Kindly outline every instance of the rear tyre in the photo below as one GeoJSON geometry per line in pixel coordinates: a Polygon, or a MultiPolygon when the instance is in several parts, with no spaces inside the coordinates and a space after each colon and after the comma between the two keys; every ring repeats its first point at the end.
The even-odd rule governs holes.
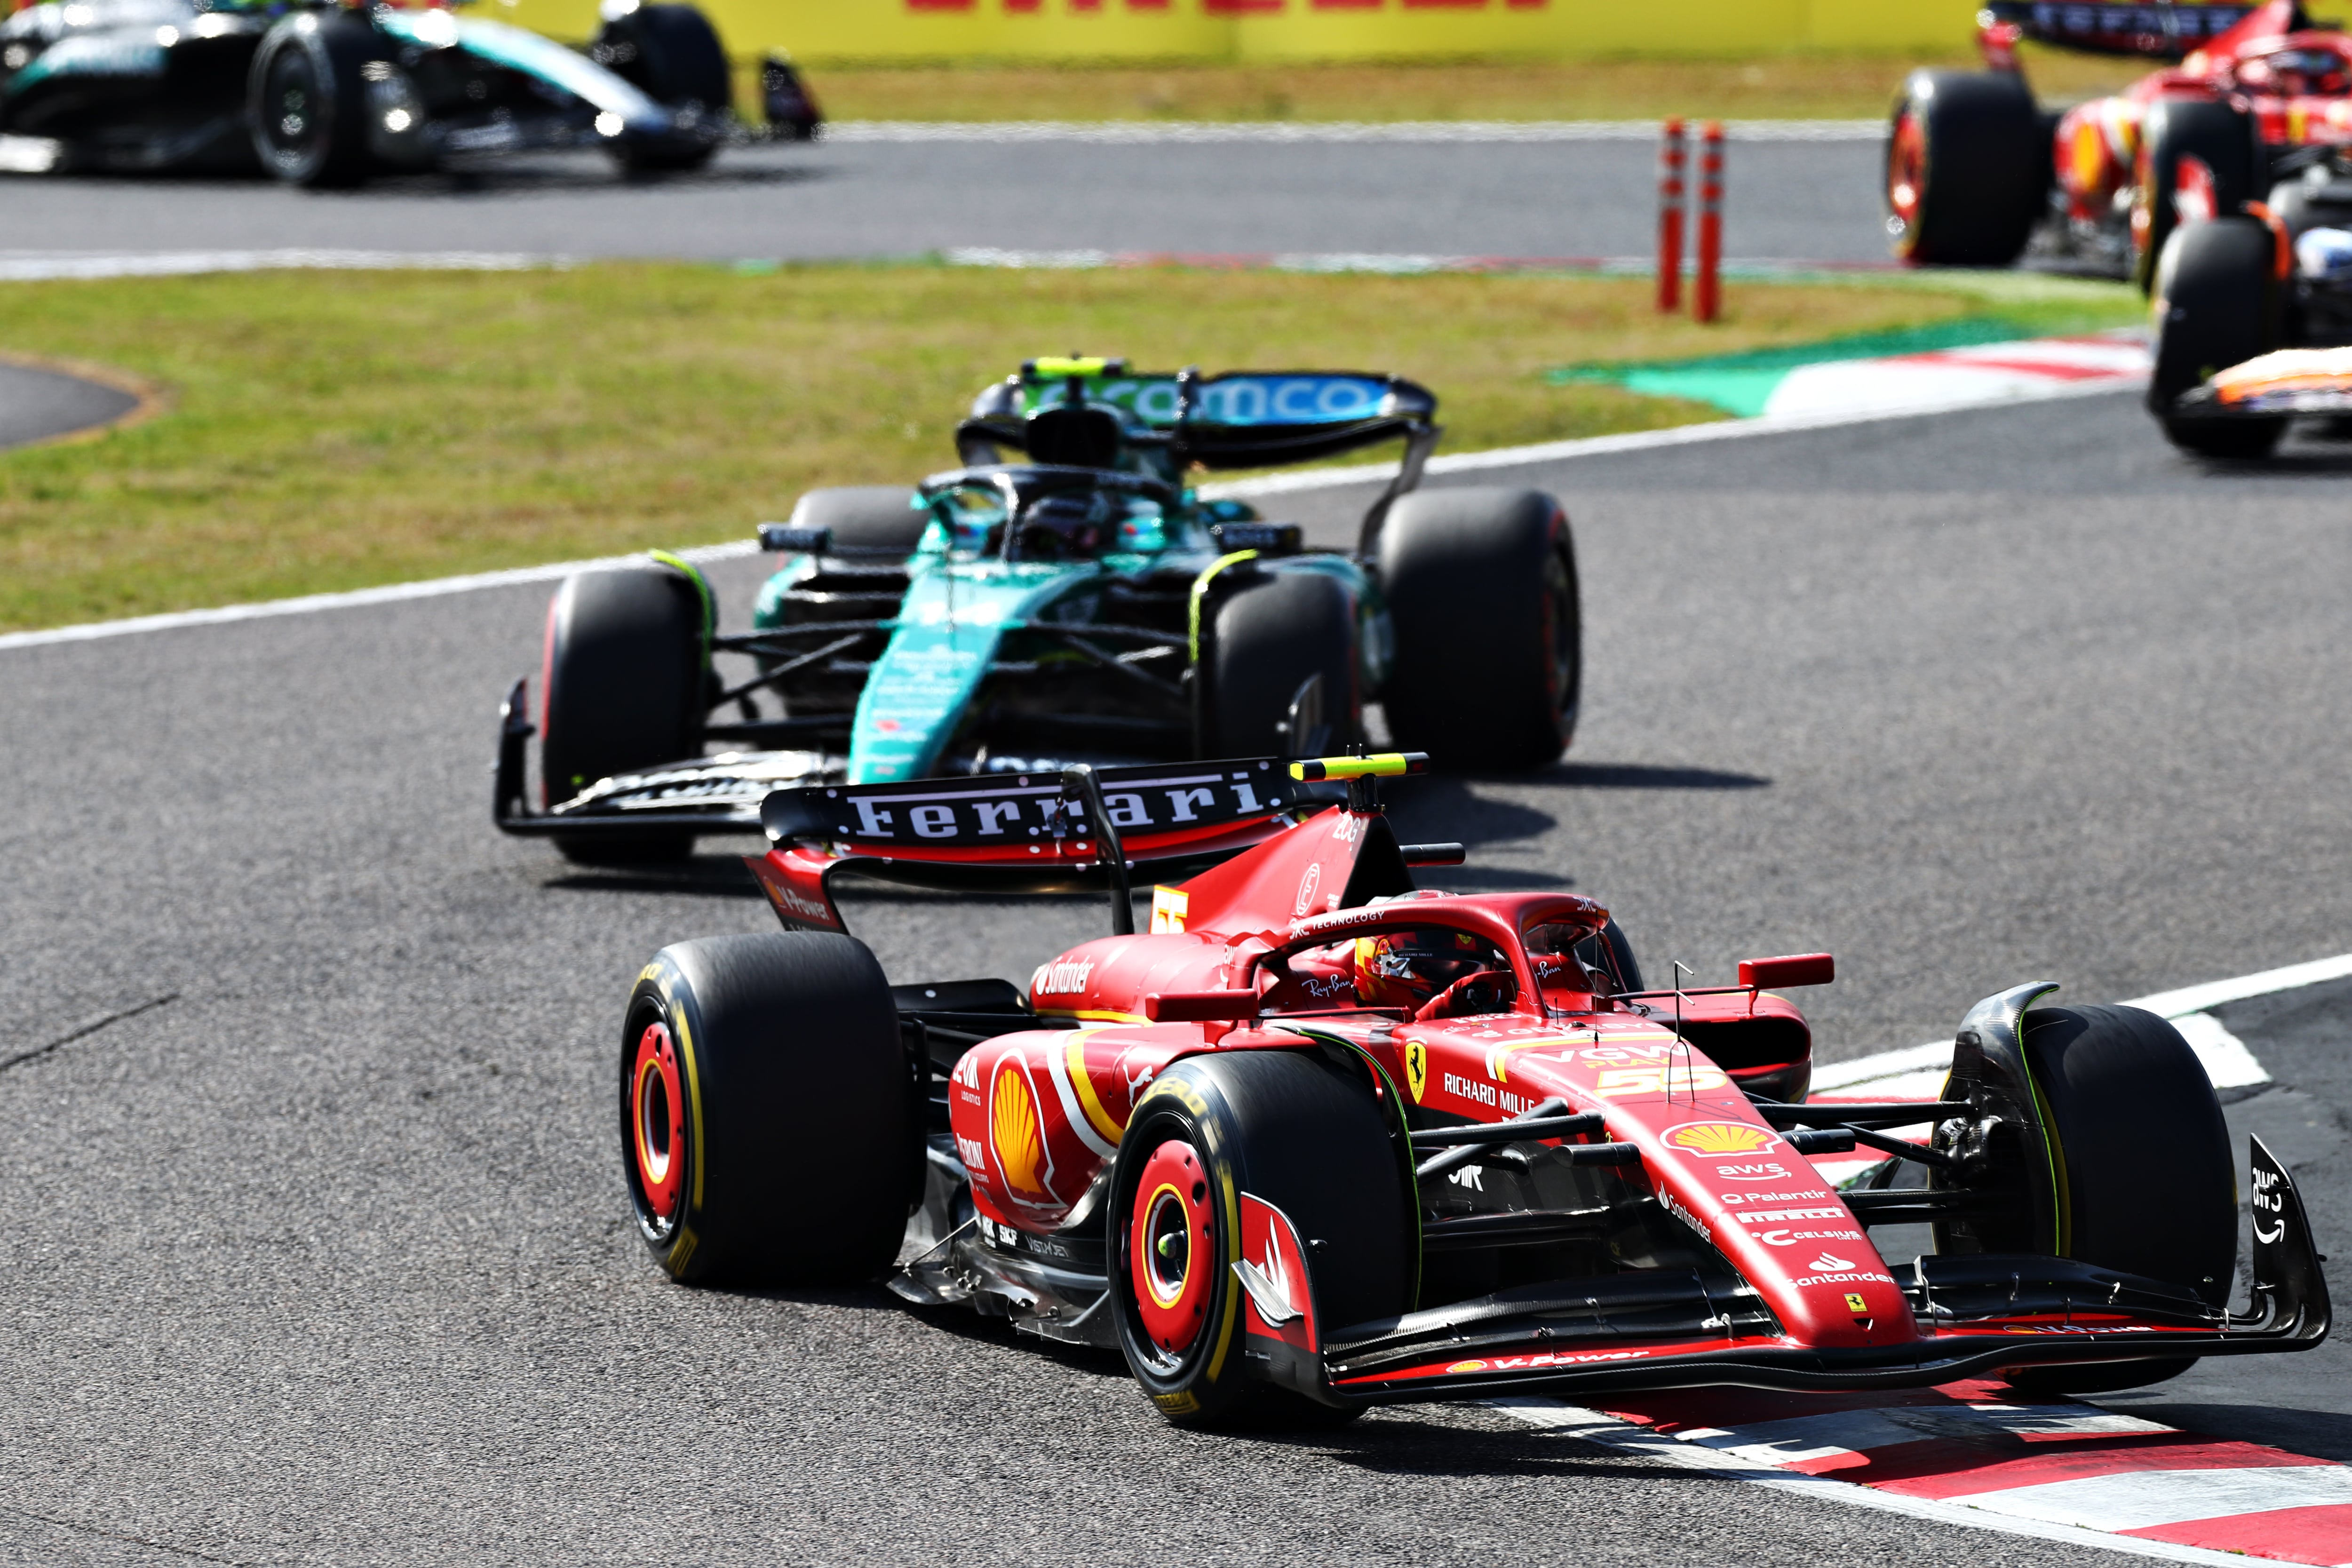
{"type": "Polygon", "coordinates": [[[1393,628],[1393,658],[1383,699],[1389,729],[1401,748],[1427,752],[1442,764],[1459,767],[1532,767],[1558,759],[1573,737],[1580,689],[1580,611],[1573,542],[1568,520],[1557,499],[1538,490],[1463,489],[1408,494],[1394,504],[1381,531],[1376,557],[1393,628]]]}
{"type": "Polygon", "coordinates": [[[1247,1192],[1283,1211],[1309,1247],[1316,1319],[1324,1334],[1405,1311],[1415,1293],[1415,1235],[1409,1175],[1370,1087],[1315,1055],[1286,1051],[1237,1051],[1184,1059],[1162,1074],[1139,1101],[1118,1148],[1107,1208],[1111,1304],[1122,1349],[1138,1381],[1168,1419],[1185,1426],[1328,1425],[1346,1416],[1248,1376],[1242,1353],[1244,1298],[1233,1272],[1241,1237],[1237,1194],[1247,1192]]]}
{"type": "Polygon", "coordinates": [[[2134,274],[2143,291],[2150,291],[2168,238],[2180,226],[2177,203],[2182,157],[2194,156],[2210,172],[2216,217],[2231,217],[2261,194],[2267,163],[2254,120],[2226,103],[2208,100],[2162,99],[2150,106],[2143,121],[2130,225],[2134,274]]]}
{"type": "Polygon", "coordinates": [[[833,487],[808,491],[796,504],[790,521],[794,526],[830,528],[834,546],[913,554],[932,516],[929,509],[916,504],[916,496],[908,486],[833,487]]]}
{"type": "MultiPolygon", "coordinates": [[[[551,806],[604,779],[697,756],[700,750],[708,664],[706,604],[702,585],[673,567],[584,572],[565,579],[551,603],[546,630],[541,726],[543,803],[551,806]]],[[[620,844],[558,836],[556,846],[567,857],[583,864],[672,858],[691,852],[691,834],[620,844]]]]}
{"type": "Polygon", "coordinates": [[[618,1119],[624,1178],[639,1233],[661,1268],[682,1284],[850,1283],[870,1278],[894,1262],[918,1188],[919,1152],[908,1069],[887,983],[869,950],[853,939],[834,933],[779,932],[693,941],[664,948],[640,978],[628,1004],[621,1045],[618,1119]]]}
{"type": "Polygon", "coordinates": [[[2177,399],[2217,373],[2270,352],[2279,344],[2279,297],[2273,235],[2258,219],[2232,216],[2173,230],[2156,271],[2154,312],[2158,331],[2147,402],[2169,441],[2182,449],[2215,458],[2261,458],[2275,447],[2286,428],[2286,418],[2174,418],[2171,411],[2177,399]]]}
{"type": "MultiPolygon", "coordinates": [[[[698,9],[688,4],[641,5],[604,25],[591,55],[672,111],[686,131],[716,126],[733,113],[732,75],[717,31],[698,9]]],[[[674,172],[697,169],[710,162],[716,143],[685,138],[652,139],[625,136],[611,145],[615,158],[630,172],[674,172]]]]}
{"type": "Polygon", "coordinates": [[[1885,158],[1888,231],[1897,257],[1917,265],[2003,267],[2018,259],[2042,212],[2053,176],[2053,142],[2023,79],[2014,73],[1921,70],[1911,75],[1895,105],[1885,158]]]}
{"type": "Polygon", "coordinates": [[[1208,654],[1210,721],[1206,732],[1207,756],[1298,755],[1347,744],[1360,732],[1360,701],[1356,678],[1354,598],[1338,579],[1325,573],[1270,572],[1216,604],[1208,654]],[[1290,709],[1310,678],[1319,681],[1318,714],[1313,723],[1302,706],[1300,728],[1316,733],[1288,734],[1290,709]]]}
{"type": "MultiPolygon", "coordinates": [[[[2225,1305],[2234,1280],[2238,1224],[2236,1186],[2228,1130],[2207,1073],[2178,1030],[2155,1014],[2119,1005],[2037,1008],[2022,1019],[2021,1038],[2060,1175],[2060,1249],[2063,1256],[2187,1288],[2215,1307],[2225,1305]]],[[[2158,1361],[2040,1366],[2005,1373],[2011,1384],[2036,1392],[2089,1393],[2144,1385],[2179,1374],[2195,1357],[2158,1361]]]]}
{"type": "Polygon", "coordinates": [[[361,184],[370,171],[366,127],[366,66],[388,57],[383,38],[363,19],[306,10],[276,25],[257,49],[247,80],[247,123],[263,168],[281,182],[310,188],[348,187],[361,184]]]}

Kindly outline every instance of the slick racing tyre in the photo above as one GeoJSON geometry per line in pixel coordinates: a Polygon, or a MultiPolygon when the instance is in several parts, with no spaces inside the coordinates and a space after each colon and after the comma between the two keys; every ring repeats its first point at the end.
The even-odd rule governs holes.
{"type": "MultiPolygon", "coordinates": [[[[565,579],[551,603],[545,636],[541,727],[543,804],[554,805],[600,780],[697,756],[700,750],[708,667],[708,587],[681,570],[661,566],[583,573],[565,579]]],[[[590,837],[555,838],[561,852],[582,862],[672,858],[690,852],[690,834],[654,840],[601,841],[590,837]]]]}
{"type": "MultiPolygon", "coordinates": [[[[2025,1014],[2020,1028],[2025,1058],[2047,1131],[2056,1189],[2059,1255],[2183,1287],[2217,1307],[2225,1304],[2234,1280],[2238,1223],[2236,1185],[2227,1128],[2209,1076],[2179,1031],[2156,1014],[2121,1006],[2042,1007],[2025,1014]]],[[[2011,1384],[2039,1393],[2093,1393],[2162,1381],[2188,1368],[2194,1357],[2158,1361],[2037,1366],[2008,1372],[2011,1384]]],[[[2020,1249],[2042,1250],[2051,1237],[2015,1237],[2020,1249]]],[[[1946,1250],[1945,1226],[1937,1226],[1937,1249],[1946,1250]]]]}
{"type": "Polygon", "coordinates": [[[797,503],[789,521],[794,526],[828,528],[834,548],[913,554],[932,516],[929,509],[918,505],[910,486],[833,487],[808,491],[797,503]]]}
{"type": "Polygon", "coordinates": [[[2170,234],[2156,272],[2154,311],[2158,333],[2147,399],[2168,440],[2184,450],[2219,458],[2257,458],[2273,449],[2286,428],[2287,418],[2175,418],[2174,401],[2217,373],[2278,347],[2280,305],[2274,237],[2266,225],[2252,217],[2232,216],[2188,226],[2170,234]]]}
{"type": "Polygon", "coordinates": [[[1215,603],[1204,661],[1209,667],[1206,754],[1213,757],[1307,756],[1347,745],[1358,735],[1361,708],[1356,674],[1357,627],[1353,596],[1337,578],[1320,572],[1268,572],[1215,603]],[[1298,704],[1299,734],[1289,733],[1293,703],[1298,704]],[[1317,689],[1300,700],[1310,679],[1317,689]]]}
{"type": "Polygon", "coordinates": [[[1885,153],[1885,182],[1888,232],[1897,257],[1913,264],[2002,267],[2017,260],[2042,212],[2053,176],[2053,142],[2024,79],[2013,73],[1921,69],[1911,74],[1895,105],[1885,153]]]}
{"type": "Polygon", "coordinates": [[[1580,615],[1576,562],[1569,521],[1558,500],[1545,492],[1499,489],[1453,489],[1408,494],[1395,502],[1378,537],[1377,563],[1394,629],[1392,658],[1383,701],[1390,731],[1400,748],[1428,752],[1442,766],[1530,768],[1557,759],[1573,738],[1580,685],[1580,615]]]}
{"type": "Polygon", "coordinates": [[[2266,188],[2267,160],[2253,117],[2218,100],[2162,98],[2150,106],[2144,118],[2135,173],[2130,229],[2134,276],[2144,292],[2151,290],[2157,266],[2170,235],[2180,226],[2177,204],[2183,157],[2198,158],[2210,174],[2215,216],[2232,217],[2266,188]]]}
{"type": "Polygon", "coordinates": [[[1309,1256],[1316,1321],[1325,1335],[1409,1310],[1415,1296],[1418,1239],[1410,1168],[1367,1079],[1348,1074],[1318,1055],[1283,1050],[1240,1050],[1185,1058],[1162,1074],[1138,1101],[1118,1148],[1107,1207],[1109,1289],[1120,1345],[1139,1383],[1168,1419],[1185,1426],[1315,1424],[1343,1416],[1249,1375],[1243,1352],[1244,1298],[1232,1266],[1240,1259],[1239,1194],[1253,1194],[1287,1215],[1309,1256]]]}
{"type": "MultiPolygon", "coordinates": [[[[594,58],[673,111],[685,128],[706,126],[732,115],[733,91],[731,73],[719,35],[700,11],[688,4],[638,5],[606,22],[590,53],[594,58]]],[[[658,140],[625,136],[611,145],[617,160],[631,172],[686,171],[701,167],[712,158],[716,142],[706,141],[658,140]]]]}
{"type": "Polygon", "coordinates": [[[920,1152],[909,1070],[887,979],[865,944],[835,933],[779,932],[692,941],[663,949],[637,982],[625,1014],[619,1065],[618,1124],[624,1176],[638,1231],[662,1268],[682,1284],[848,1283],[870,1278],[894,1262],[919,1186],[920,1152]]]}
{"type": "Polygon", "coordinates": [[[257,49],[247,80],[247,123],[263,168],[282,182],[310,188],[347,187],[362,182],[370,170],[366,126],[366,66],[386,58],[383,40],[365,20],[331,11],[301,11],[276,24],[257,49]]]}

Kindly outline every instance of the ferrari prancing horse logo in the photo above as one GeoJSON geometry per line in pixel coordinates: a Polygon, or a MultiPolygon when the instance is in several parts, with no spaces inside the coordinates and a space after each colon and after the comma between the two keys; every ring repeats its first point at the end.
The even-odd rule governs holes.
{"type": "Polygon", "coordinates": [[[1423,1100],[1427,1076],[1426,1046],[1419,1040],[1411,1040],[1406,1043],[1404,1059],[1409,1089],[1416,1104],[1423,1100]]]}

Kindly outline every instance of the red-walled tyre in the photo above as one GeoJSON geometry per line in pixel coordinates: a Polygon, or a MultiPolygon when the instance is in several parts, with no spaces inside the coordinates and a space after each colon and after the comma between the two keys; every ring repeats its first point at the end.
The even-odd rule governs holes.
{"type": "Polygon", "coordinates": [[[865,944],[834,933],[779,932],[692,941],[665,948],[641,975],[625,1014],[618,1085],[618,1126],[625,1182],[639,1234],[663,1269],[682,1284],[841,1283],[870,1279],[894,1262],[919,1185],[920,1152],[910,1072],[887,979],[865,944]]]}
{"type": "Polygon", "coordinates": [[[2053,175],[2053,144],[2030,91],[2015,73],[1920,70],[1909,77],[1893,110],[1885,161],[1888,233],[1896,255],[1914,265],[2010,266],[2021,255],[2043,208],[2053,175]]]}
{"type": "Polygon", "coordinates": [[[1243,1298],[1233,1271],[1240,1243],[1239,1194],[1246,1191],[1288,1215],[1310,1252],[1317,1321],[1333,1331],[1402,1312],[1415,1298],[1418,1237],[1410,1170],[1368,1083],[1308,1053],[1251,1050],[1189,1058],[1164,1072],[1139,1101],[1119,1146],[1106,1211],[1111,1303],[1122,1348],[1139,1384],[1170,1420],[1187,1426],[1322,1424],[1346,1415],[1251,1378],[1243,1362],[1243,1298]]]}

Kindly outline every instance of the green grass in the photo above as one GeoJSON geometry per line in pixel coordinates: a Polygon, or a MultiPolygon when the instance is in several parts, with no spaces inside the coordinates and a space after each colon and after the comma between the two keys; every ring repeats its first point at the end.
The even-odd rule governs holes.
{"type": "Polygon", "coordinates": [[[278,273],[9,285],[0,289],[0,352],[110,365],[163,388],[166,412],[95,440],[0,453],[0,627],[34,627],[741,536],[814,484],[904,480],[952,465],[950,431],[974,393],[1031,354],[1076,350],[1126,353],[1140,366],[1393,369],[1436,389],[1452,452],[1717,418],[1706,407],[1593,384],[1548,384],[1545,371],[1578,362],[1681,359],[1997,312],[2042,331],[2132,320],[2137,300],[2123,289],[2049,279],[1896,277],[1827,284],[1732,283],[1725,321],[1706,329],[1652,311],[1647,280],[1527,276],[1341,277],[1171,269],[1004,273],[930,266],[810,265],[751,275],[690,265],[602,265],[527,273],[278,273]]]}

